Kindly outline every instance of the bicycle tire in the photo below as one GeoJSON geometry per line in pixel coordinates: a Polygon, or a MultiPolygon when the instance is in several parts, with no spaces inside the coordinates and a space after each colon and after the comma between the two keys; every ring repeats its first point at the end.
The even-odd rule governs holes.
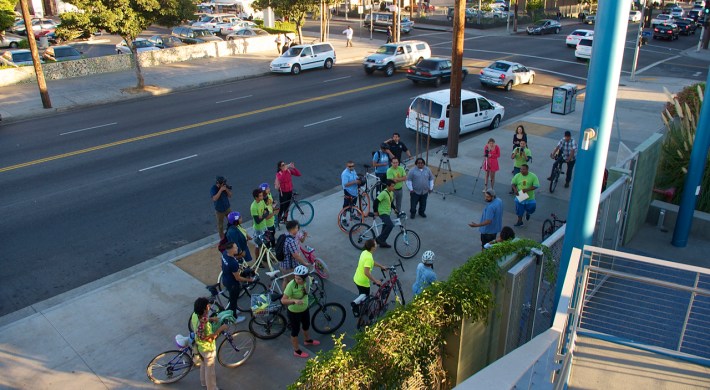
{"type": "Polygon", "coordinates": [[[556,188],[559,178],[560,173],[559,172],[559,168],[555,165],[552,173],[549,188],[550,193],[554,193],[554,191],[556,188]]]}
{"type": "Polygon", "coordinates": [[[553,221],[549,219],[547,219],[543,222],[542,229],[542,241],[546,240],[549,237],[553,234],[555,230],[553,221]]]}
{"type": "MultiPolygon", "coordinates": [[[[213,317],[217,315],[221,311],[225,310],[221,305],[219,302],[215,301],[215,302],[210,303],[210,312],[209,317],[213,317]]],[[[191,313],[188,317],[188,331],[191,332],[195,332],[192,328],[192,323],[191,321],[192,315],[191,313]]]]}
{"type": "Polygon", "coordinates": [[[252,334],[258,338],[263,339],[273,339],[279,336],[285,332],[287,324],[286,318],[280,313],[274,313],[274,316],[269,315],[266,319],[257,320],[257,317],[252,317],[249,323],[249,329],[252,334]]]}
{"type": "Polygon", "coordinates": [[[364,213],[363,215],[367,216],[371,211],[372,213],[371,206],[371,199],[368,193],[364,192],[360,194],[358,201],[360,210],[364,213]]]}
{"type": "Polygon", "coordinates": [[[223,366],[228,368],[232,368],[240,366],[246,362],[252,355],[256,347],[254,335],[244,330],[234,331],[230,336],[231,340],[226,337],[224,337],[217,350],[217,358],[219,363],[223,366]]]}
{"type": "Polygon", "coordinates": [[[240,290],[240,295],[237,301],[237,309],[242,312],[251,313],[251,299],[252,295],[257,295],[266,293],[268,290],[266,286],[262,283],[257,281],[258,282],[248,283],[247,286],[249,287],[242,286],[243,294],[240,290]]]}
{"type": "Polygon", "coordinates": [[[191,355],[185,351],[175,350],[171,350],[162,353],[154,357],[148,364],[146,368],[146,373],[148,377],[153,383],[160,384],[164,384],[175,383],[187,375],[190,371],[194,363],[191,355]],[[160,379],[156,374],[163,372],[164,369],[166,375],[165,379],[160,379]],[[161,362],[167,358],[167,362],[161,362]]]}
{"type": "Polygon", "coordinates": [[[364,223],[360,223],[355,225],[350,229],[349,236],[350,241],[353,246],[359,250],[363,250],[365,241],[375,238],[374,232],[370,225],[364,223]]]}
{"type": "Polygon", "coordinates": [[[377,300],[373,299],[372,297],[368,297],[366,301],[362,304],[362,309],[356,323],[356,327],[359,331],[375,322],[374,321],[376,317],[374,310],[373,312],[374,306],[372,305],[376,305],[377,300]]]}
{"type": "Polygon", "coordinates": [[[364,215],[363,211],[355,206],[346,206],[339,211],[337,222],[339,227],[342,232],[347,233],[352,225],[347,221],[349,220],[350,222],[357,221],[357,223],[362,223],[364,220],[364,215]]]}
{"type": "Polygon", "coordinates": [[[331,302],[320,306],[314,313],[312,316],[311,323],[315,331],[321,334],[330,334],[335,332],[341,327],[345,320],[346,314],[345,309],[340,303],[331,302]]]}
{"type": "Polygon", "coordinates": [[[396,281],[396,285],[394,293],[395,293],[394,299],[395,301],[395,305],[402,305],[402,306],[406,305],[406,302],[403,293],[402,285],[399,279],[396,281]]]}
{"type": "Polygon", "coordinates": [[[329,269],[326,263],[320,258],[315,258],[313,265],[316,272],[320,277],[324,279],[328,279],[329,277],[329,269]]]}
{"type": "Polygon", "coordinates": [[[300,226],[304,227],[311,223],[314,217],[314,209],[313,205],[309,202],[304,200],[299,200],[293,204],[290,215],[291,215],[291,220],[295,220],[299,222],[300,226]]]}
{"type": "Polygon", "coordinates": [[[415,256],[418,252],[421,246],[421,242],[419,237],[417,233],[408,229],[403,230],[395,237],[394,248],[397,255],[405,259],[409,259],[415,256]]]}

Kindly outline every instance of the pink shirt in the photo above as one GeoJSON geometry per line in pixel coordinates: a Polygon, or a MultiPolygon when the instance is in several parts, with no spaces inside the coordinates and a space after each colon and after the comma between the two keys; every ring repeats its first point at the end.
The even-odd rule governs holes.
{"type": "Polygon", "coordinates": [[[294,167],[292,168],[288,168],[284,170],[279,171],[276,175],[276,179],[279,184],[279,189],[281,193],[288,192],[293,192],[292,176],[302,176],[299,170],[294,167]]]}

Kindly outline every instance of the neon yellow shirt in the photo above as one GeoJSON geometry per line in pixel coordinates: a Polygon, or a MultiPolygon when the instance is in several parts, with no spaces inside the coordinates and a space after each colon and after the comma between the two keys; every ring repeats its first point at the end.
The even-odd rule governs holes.
{"type": "Polygon", "coordinates": [[[353,279],[356,285],[364,287],[370,287],[370,279],[365,274],[364,269],[368,268],[372,271],[374,264],[374,259],[372,253],[367,250],[363,250],[360,256],[357,269],[353,279]]]}
{"type": "MultiPolygon", "coordinates": [[[[195,340],[197,347],[198,351],[201,353],[211,352],[216,350],[216,344],[215,340],[209,341],[202,340],[198,334],[199,325],[200,323],[199,318],[196,313],[193,312],[191,319],[191,324],[192,328],[195,333],[195,340]]],[[[207,321],[204,328],[204,334],[208,336],[214,332],[213,328],[213,324],[209,321],[207,321]]]]}

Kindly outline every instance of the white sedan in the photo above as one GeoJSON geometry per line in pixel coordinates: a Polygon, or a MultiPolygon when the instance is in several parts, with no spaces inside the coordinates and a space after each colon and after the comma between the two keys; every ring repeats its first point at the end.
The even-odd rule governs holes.
{"type": "Polygon", "coordinates": [[[1,36],[0,37],[0,47],[3,47],[18,48],[20,43],[20,42],[25,39],[19,36],[7,33],[1,36]]]}
{"type": "Polygon", "coordinates": [[[631,11],[629,15],[629,22],[635,23],[639,23],[641,20],[641,12],[639,11],[631,11]]]}
{"type": "Polygon", "coordinates": [[[232,22],[219,25],[221,35],[226,36],[235,32],[242,29],[251,28],[255,28],[257,27],[256,23],[250,21],[246,21],[237,19],[238,20],[232,22]]]}
{"type": "Polygon", "coordinates": [[[510,91],[514,85],[525,84],[533,84],[535,75],[534,71],[518,63],[506,61],[497,61],[480,71],[480,82],[482,86],[503,86],[506,91],[510,91]]]}
{"type": "Polygon", "coordinates": [[[660,14],[651,20],[651,25],[652,27],[660,24],[669,23],[673,22],[674,18],[672,15],[666,14],[660,14]]]}
{"type": "Polygon", "coordinates": [[[585,29],[579,29],[574,31],[566,37],[566,45],[569,47],[576,47],[581,39],[586,37],[590,37],[594,35],[594,31],[585,29]]]}
{"type": "MultiPolygon", "coordinates": [[[[136,49],[138,53],[150,51],[156,51],[161,49],[154,44],[154,43],[146,39],[142,38],[136,38],[133,42],[136,49]]],[[[123,41],[116,45],[116,54],[129,54],[132,52],[124,39],[123,41]]]]}

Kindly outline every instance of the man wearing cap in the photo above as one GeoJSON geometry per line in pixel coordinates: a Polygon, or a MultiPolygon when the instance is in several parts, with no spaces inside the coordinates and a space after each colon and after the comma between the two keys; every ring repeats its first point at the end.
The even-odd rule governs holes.
{"type": "Polygon", "coordinates": [[[400,133],[395,132],[390,139],[386,140],[385,142],[389,147],[388,152],[391,158],[395,158],[401,162],[402,162],[402,153],[406,152],[408,158],[412,157],[410,152],[407,147],[404,143],[400,141],[400,133]]]}
{"type": "Polygon", "coordinates": [[[390,165],[390,157],[388,153],[389,146],[385,143],[380,144],[380,150],[375,152],[373,155],[372,161],[375,175],[379,178],[381,182],[383,187],[387,179],[387,171],[390,165]]]}
{"type": "Polygon", "coordinates": [[[479,228],[481,243],[481,247],[484,248],[484,245],[496,239],[497,235],[502,230],[502,223],[503,205],[501,200],[496,197],[495,189],[487,189],[484,195],[487,204],[482,213],[479,223],[472,222],[468,225],[473,228],[479,228]]]}
{"type": "Polygon", "coordinates": [[[231,211],[229,198],[233,195],[231,191],[232,187],[228,185],[225,177],[221,176],[216,176],[216,184],[212,186],[211,191],[210,191],[216,214],[217,226],[220,239],[225,238],[224,225],[224,220],[231,211]]]}

